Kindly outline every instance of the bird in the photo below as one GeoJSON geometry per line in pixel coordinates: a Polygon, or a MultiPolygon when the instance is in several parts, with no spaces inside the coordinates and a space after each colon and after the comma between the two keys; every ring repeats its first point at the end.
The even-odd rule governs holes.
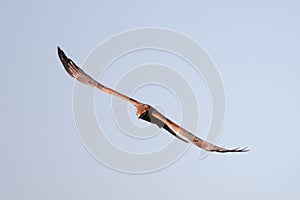
{"type": "Polygon", "coordinates": [[[117,91],[105,86],[94,79],[82,69],[75,64],[74,61],[67,57],[63,50],[58,46],[57,49],[59,58],[61,62],[68,74],[78,81],[84,84],[97,89],[126,101],[134,106],[135,106],[137,118],[156,125],[160,128],[165,130],[178,139],[186,143],[191,143],[200,148],[206,151],[211,152],[227,153],[228,152],[246,152],[250,150],[247,147],[243,148],[237,148],[229,149],[217,146],[203,140],[172,121],[150,105],[140,102],[117,91]]]}

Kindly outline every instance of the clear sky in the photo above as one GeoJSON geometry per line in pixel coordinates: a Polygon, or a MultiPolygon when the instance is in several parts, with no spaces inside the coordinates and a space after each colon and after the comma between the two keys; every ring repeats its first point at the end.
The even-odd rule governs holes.
{"type": "MultiPolygon", "coordinates": [[[[0,199],[172,199],[280,199],[300,199],[299,185],[300,171],[299,153],[300,69],[300,11],[300,4],[296,1],[253,1],[245,3],[238,1],[191,1],[180,3],[173,1],[152,1],[148,2],[136,1],[94,1],[45,1],[9,1],[1,3],[0,14],[1,29],[0,36],[1,96],[0,105],[0,199]],[[193,146],[178,161],[166,168],[152,173],[136,175],[113,170],[101,164],[88,153],[81,143],[77,133],[73,117],[72,100],[74,81],[66,74],[58,60],[56,48],[59,44],[78,64],[82,64],[89,54],[99,43],[120,32],[139,27],[158,27],[176,30],[192,38],[204,47],[218,68],[223,80],[226,94],[226,116],[222,135],[217,144],[228,147],[247,146],[252,150],[248,153],[236,155],[230,154],[222,155],[214,153],[203,159],[199,159],[199,150],[193,146]]],[[[121,73],[116,62],[115,67],[107,71],[104,81],[113,86],[121,73]]],[[[134,138],[126,138],[121,133],[109,136],[116,144],[121,145],[134,138]]],[[[180,113],[178,107],[173,111],[169,111],[173,104],[167,105],[168,101],[163,98],[162,107],[175,119],[180,113]]],[[[134,55],[128,55],[132,57],[120,60],[119,64],[133,65],[134,55]]],[[[95,100],[109,102],[109,97],[96,94],[95,100]]],[[[206,96],[200,105],[207,114],[211,111],[205,109],[206,96]]],[[[158,134],[162,141],[168,141],[169,135],[158,134]]],[[[141,91],[135,94],[141,99],[145,94],[141,91]]],[[[203,116],[203,123],[206,129],[208,120],[203,116]]],[[[170,57],[170,63],[176,63],[176,58],[170,57]]],[[[190,80],[191,84],[195,89],[196,80],[190,80]]],[[[112,134],[116,134],[117,129],[111,126],[112,134]]],[[[143,54],[155,57],[159,52],[154,54],[143,54]]],[[[154,99],[149,98],[150,103],[155,104],[154,99]]],[[[96,104],[97,113],[101,107],[96,104]]],[[[165,98],[173,98],[169,93],[165,98]]],[[[169,56],[162,54],[165,60],[169,56]]],[[[200,89],[196,95],[202,95],[200,89]]]]}

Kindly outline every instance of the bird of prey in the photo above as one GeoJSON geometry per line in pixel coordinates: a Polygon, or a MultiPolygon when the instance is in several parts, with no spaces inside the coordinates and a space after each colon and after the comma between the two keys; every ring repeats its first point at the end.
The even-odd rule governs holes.
{"type": "Polygon", "coordinates": [[[80,68],[69,58],[66,55],[61,49],[62,48],[58,47],[58,54],[61,61],[66,71],[74,78],[80,82],[87,85],[98,89],[111,95],[115,96],[124,100],[136,107],[136,114],[138,118],[146,121],[156,125],[160,128],[163,128],[177,138],[185,142],[189,142],[204,150],[212,152],[218,152],[222,153],[231,152],[245,152],[249,150],[246,148],[240,148],[228,149],[216,146],[205,141],[181,127],[163,115],[158,111],[154,108],[149,105],[140,102],[103,85],[95,80],[80,68]]]}

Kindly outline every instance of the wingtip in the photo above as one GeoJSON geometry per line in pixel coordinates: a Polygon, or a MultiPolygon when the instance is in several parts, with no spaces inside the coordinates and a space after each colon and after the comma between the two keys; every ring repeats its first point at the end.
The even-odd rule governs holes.
{"type": "Polygon", "coordinates": [[[58,46],[57,47],[57,51],[59,55],[62,51],[62,49],[58,46]]]}
{"type": "Polygon", "coordinates": [[[57,51],[60,59],[63,64],[67,59],[67,57],[63,51],[58,45],[57,47],[57,51]]]}
{"type": "Polygon", "coordinates": [[[247,148],[249,147],[239,148],[239,147],[234,149],[230,152],[246,152],[251,151],[247,148]]]}
{"type": "Polygon", "coordinates": [[[74,71],[77,67],[77,66],[72,65],[72,64],[71,60],[67,57],[63,50],[58,46],[57,45],[57,49],[59,58],[65,69],[68,73],[70,75],[75,78],[74,71]]]}
{"type": "Polygon", "coordinates": [[[251,150],[247,147],[243,147],[245,148],[241,149],[241,152],[249,152],[251,150]]]}
{"type": "Polygon", "coordinates": [[[239,152],[237,153],[242,152],[240,153],[245,152],[251,151],[248,149],[248,147],[241,148],[237,147],[239,148],[230,149],[226,149],[224,148],[216,150],[214,151],[221,153],[232,153],[239,152]]]}

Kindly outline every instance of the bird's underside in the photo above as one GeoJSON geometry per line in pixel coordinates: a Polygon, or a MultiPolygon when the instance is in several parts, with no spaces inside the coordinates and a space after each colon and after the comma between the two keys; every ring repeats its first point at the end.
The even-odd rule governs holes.
{"type": "Polygon", "coordinates": [[[181,127],[164,116],[159,112],[155,109],[149,105],[141,103],[134,99],[126,96],[101,84],[95,80],[87,74],[80,68],[70,59],[66,56],[64,52],[58,47],[58,54],[61,61],[66,71],[74,78],[82,83],[98,89],[112,95],[120,98],[128,102],[136,107],[136,114],[138,118],[146,121],[166,130],[174,136],[179,139],[185,142],[189,142],[207,151],[218,152],[224,153],[227,152],[245,152],[249,150],[247,148],[243,148],[227,149],[213,145],[203,140],[181,127]]]}

